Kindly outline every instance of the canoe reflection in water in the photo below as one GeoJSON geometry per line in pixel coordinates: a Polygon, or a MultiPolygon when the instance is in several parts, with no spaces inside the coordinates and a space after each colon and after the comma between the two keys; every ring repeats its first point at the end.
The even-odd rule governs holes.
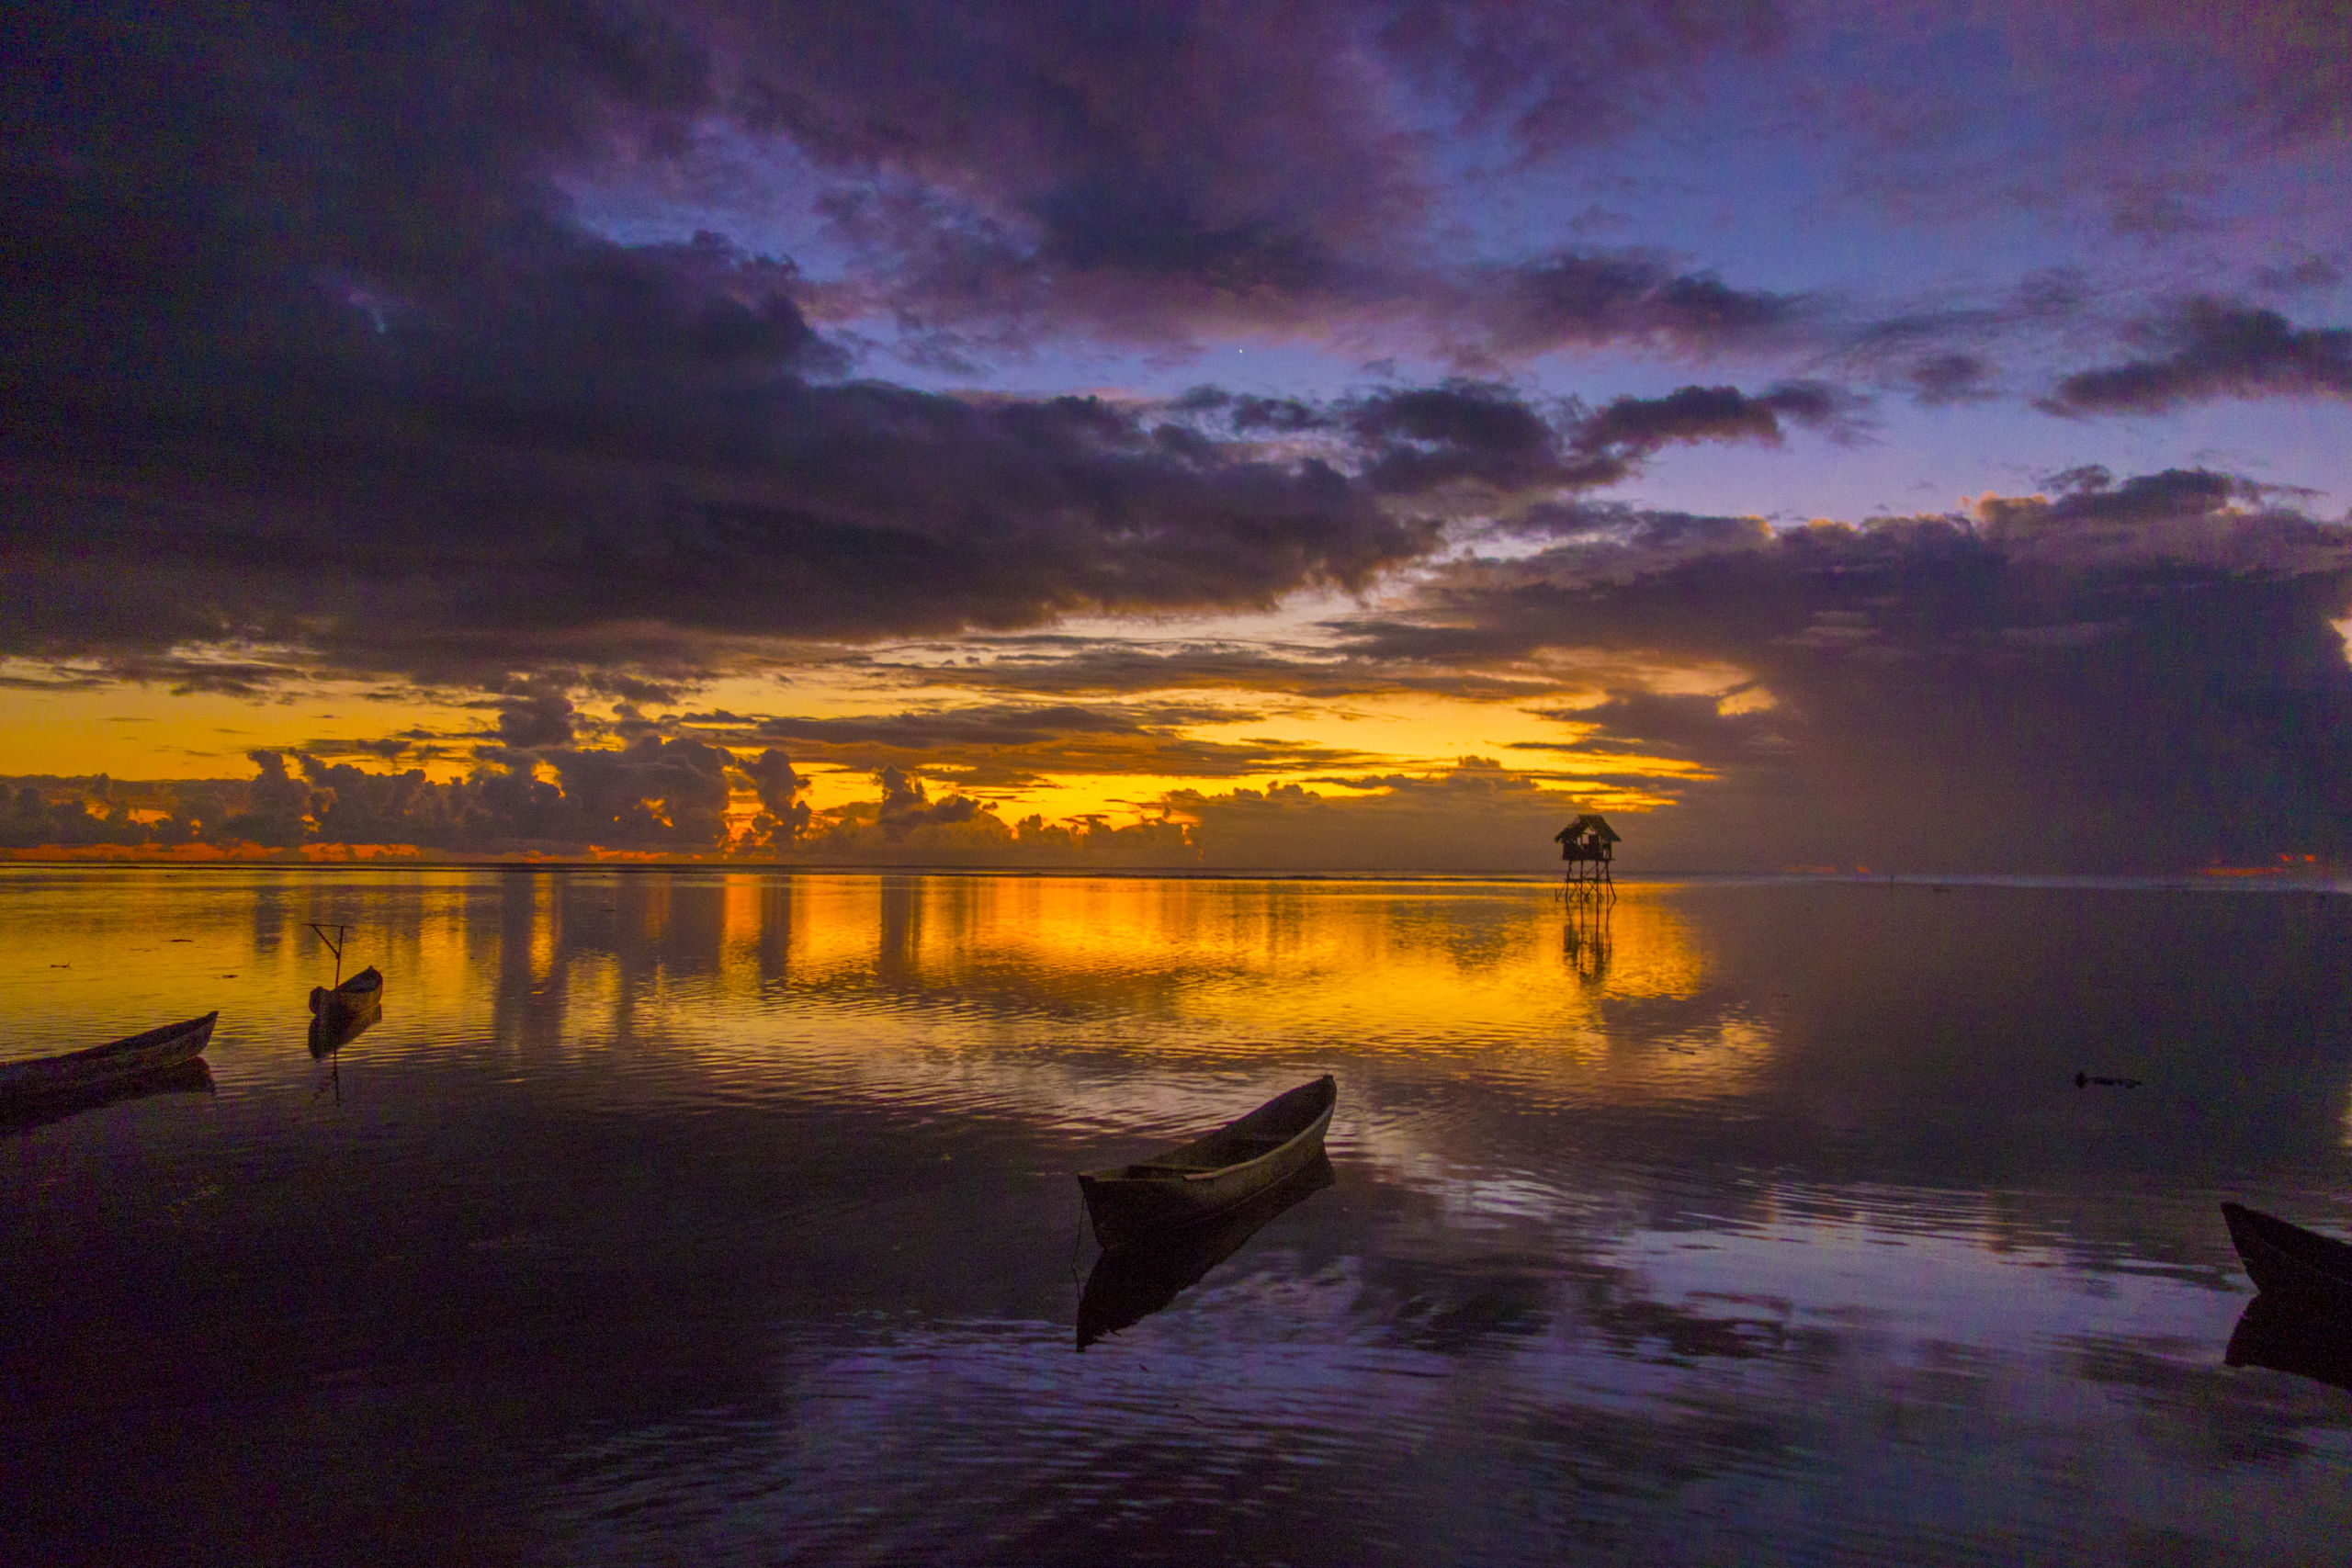
{"type": "Polygon", "coordinates": [[[49,1124],[107,1105],[166,1093],[215,1093],[215,1086],[207,1064],[199,1058],[146,1072],[139,1077],[51,1094],[31,1102],[0,1104],[0,1131],[20,1131],[49,1124]]]}
{"type": "Polygon", "coordinates": [[[1218,1264],[1230,1258],[1272,1220],[1314,1194],[1334,1184],[1336,1177],[1328,1156],[1318,1150],[1308,1164],[1283,1180],[1208,1221],[1102,1253],[1081,1291],[1077,1321],[1077,1348],[1081,1351],[1097,1339],[1128,1326],[1164,1307],[1218,1264]]]}
{"type": "Polygon", "coordinates": [[[2225,1365],[2259,1367],[2320,1381],[2352,1393],[2352,1327],[2339,1318],[2291,1300],[2265,1293],[2249,1302],[2233,1334],[2224,1355],[2225,1365]]]}
{"type": "Polygon", "coordinates": [[[309,1049],[314,1059],[323,1059],[355,1039],[381,1019],[380,997],[372,997],[357,1010],[336,1009],[321,1011],[311,1021],[309,1032],[309,1049]]]}

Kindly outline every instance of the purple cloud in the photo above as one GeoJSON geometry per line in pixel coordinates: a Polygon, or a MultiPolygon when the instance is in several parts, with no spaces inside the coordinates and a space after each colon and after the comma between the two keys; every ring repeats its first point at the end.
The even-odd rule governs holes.
{"type": "Polygon", "coordinates": [[[2054,412],[2154,413],[2187,403],[2236,397],[2309,396],[2352,399],[2352,329],[2298,329],[2278,311],[2208,296],[2190,299],[2166,315],[2139,324],[2134,335],[2155,352],[2148,356],[2064,377],[2047,406],[2054,412]]]}

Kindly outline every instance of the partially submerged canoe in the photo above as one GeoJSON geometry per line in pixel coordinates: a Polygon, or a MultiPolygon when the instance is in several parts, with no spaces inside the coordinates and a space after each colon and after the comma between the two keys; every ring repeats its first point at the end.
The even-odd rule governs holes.
{"type": "Polygon", "coordinates": [[[1214,1218],[1299,1171],[1318,1155],[1336,1103],[1336,1082],[1329,1075],[1280,1095],[1251,1112],[1202,1138],[1135,1163],[1080,1174],[1079,1179],[1099,1243],[1107,1250],[1214,1218]]]}
{"type": "Polygon", "coordinates": [[[1318,1150],[1307,1165],[1289,1177],[1208,1221],[1102,1252],[1083,1286],[1077,1316],[1077,1348],[1082,1351],[1091,1344],[1170,1305],[1176,1297],[1240,1249],[1262,1228],[1304,1200],[1334,1184],[1335,1175],[1328,1157],[1318,1150]]]}
{"type": "Polygon", "coordinates": [[[379,971],[372,965],[333,988],[319,987],[313,988],[310,997],[311,1010],[321,1019],[334,1021],[352,1020],[380,1004],[383,978],[379,971]]]}
{"type": "Polygon", "coordinates": [[[2221,1205],[2233,1244],[2258,1292],[2341,1317],[2352,1325],[2352,1246],[2233,1202],[2221,1205]]]}
{"type": "Polygon", "coordinates": [[[143,1077],[195,1059],[206,1048],[218,1015],[218,1011],[81,1051],[28,1061],[0,1065],[0,1101],[17,1104],[76,1094],[143,1077]]]}

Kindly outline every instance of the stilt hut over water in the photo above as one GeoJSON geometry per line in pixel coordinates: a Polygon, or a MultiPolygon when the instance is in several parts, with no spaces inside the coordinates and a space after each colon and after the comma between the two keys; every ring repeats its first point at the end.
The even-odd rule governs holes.
{"type": "Polygon", "coordinates": [[[1567,863],[1566,879],[1570,884],[1589,883],[1614,886],[1611,872],[1614,846],[1621,841],[1620,836],[1599,813],[1584,813],[1555,837],[1563,847],[1563,860],[1567,863]]]}

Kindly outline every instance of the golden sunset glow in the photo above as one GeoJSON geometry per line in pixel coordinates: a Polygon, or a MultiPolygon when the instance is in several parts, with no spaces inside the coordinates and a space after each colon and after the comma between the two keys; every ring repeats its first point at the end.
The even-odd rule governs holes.
{"type": "MultiPolygon", "coordinates": [[[[169,974],[189,964],[277,1003],[237,1021],[237,1030],[292,1029],[284,1003],[326,977],[333,962],[307,928],[369,897],[379,913],[347,955],[401,976],[398,1007],[417,1038],[462,1042],[481,1030],[482,1008],[557,1010],[530,1038],[581,1063],[654,1030],[707,1075],[798,1073],[858,1079],[889,1058],[901,1076],[951,1047],[962,1071],[1002,1077],[998,1093],[1028,1093],[1023,1037],[989,1021],[1005,1005],[1046,1020],[1064,1049],[1108,1016],[1146,1019],[1151,1050],[1174,1069],[1193,1051],[1311,1053],[1322,1043],[1376,1055],[1389,1040],[1421,1062],[1487,1054],[1544,1018],[1541,1038],[1518,1046],[1516,1072],[1562,1074],[1614,1099],[1734,1093],[1770,1051],[1770,1032],[1740,1012],[1709,1014],[1659,1046],[1631,1053],[1610,1021],[1612,1008],[1692,998],[1709,983],[1702,945],[1670,898],[1634,888],[1610,906],[1572,908],[1540,882],[1365,882],[1340,886],[1247,880],[798,874],[513,874],[487,908],[464,873],[345,874],[299,882],[262,870],[205,872],[178,899],[187,942],[166,945],[102,886],[25,931],[0,1008],[38,1008],[63,1033],[126,1008],[168,1006],[169,980],[107,976],[86,955],[107,951],[169,974]],[[660,956],[650,970],[621,953],[660,956]]],[[[1171,1098],[1165,1113],[1181,1121],[1199,1089],[1171,1098]]]]}

